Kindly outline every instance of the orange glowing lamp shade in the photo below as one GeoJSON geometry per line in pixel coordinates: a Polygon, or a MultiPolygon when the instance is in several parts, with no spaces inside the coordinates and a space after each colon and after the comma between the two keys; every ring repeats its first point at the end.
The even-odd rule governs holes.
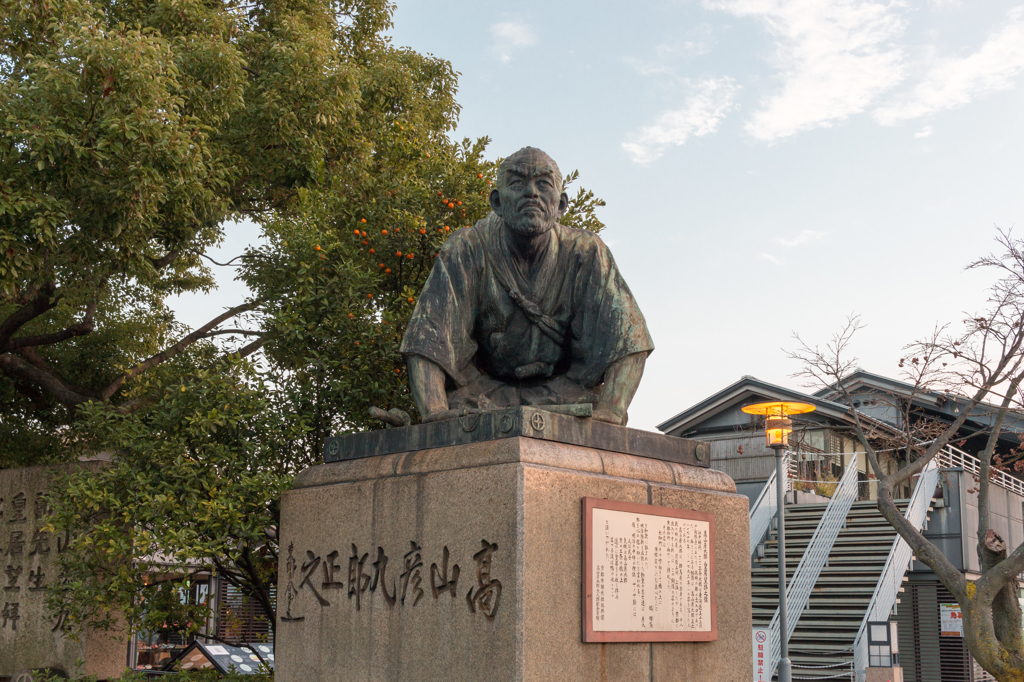
{"type": "Polygon", "coordinates": [[[788,436],[792,431],[792,422],[788,417],[792,415],[807,413],[816,410],[815,406],[807,403],[795,402],[775,401],[748,405],[741,408],[743,412],[750,414],[761,415],[766,418],[766,437],[768,446],[788,446],[788,436]]]}

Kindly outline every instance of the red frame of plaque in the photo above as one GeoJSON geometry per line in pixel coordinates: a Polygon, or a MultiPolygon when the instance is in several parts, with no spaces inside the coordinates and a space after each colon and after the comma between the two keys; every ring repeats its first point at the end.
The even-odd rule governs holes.
{"type": "Polygon", "coordinates": [[[713,513],[587,497],[582,499],[583,525],[582,546],[583,550],[582,593],[582,636],[584,642],[696,642],[717,640],[717,616],[715,572],[715,518],[713,513]],[[598,508],[609,510],[702,521],[709,523],[709,544],[710,608],[711,630],[706,632],[680,632],[594,631],[593,626],[593,587],[592,582],[593,510],[598,508]]]}

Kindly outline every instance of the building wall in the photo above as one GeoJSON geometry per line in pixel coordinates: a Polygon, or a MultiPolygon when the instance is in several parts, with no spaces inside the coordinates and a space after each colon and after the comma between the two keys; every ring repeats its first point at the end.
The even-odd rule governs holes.
{"type": "MultiPolygon", "coordinates": [[[[940,475],[940,484],[943,490],[942,507],[934,506],[928,516],[927,525],[924,531],[925,537],[936,545],[945,556],[961,571],[965,569],[962,524],[963,497],[962,492],[963,474],[962,470],[944,470],[940,475]]],[[[913,561],[911,572],[925,574],[931,574],[930,568],[918,561],[913,561]]]]}
{"type": "Polygon", "coordinates": [[[942,682],[939,645],[939,609],[935,581],[929,580],[921,582],[909,582],[904,586],[904,590],[900,595],[896,615],[900,652],[905,682],[942,682]]]}
{"type": "MultiPolygon", "coordinates": [[[[992,484],[989,495],[990,503],[990,528],[994,530],[1006,541],[1009,553],[1024,541],[1024,521],[1022,517],[1024,497],[992,484]]],[[[963,552],[966,564],[963,568],[969,572],[980,572],[980,564],[976,549],[978,541],[977,535],[979,514],[977,485],[972,474],[959,471],[962,482],[960,488],[963,492],[962,508],[965,513],[963,532],[964,542],[963,552]]]]}

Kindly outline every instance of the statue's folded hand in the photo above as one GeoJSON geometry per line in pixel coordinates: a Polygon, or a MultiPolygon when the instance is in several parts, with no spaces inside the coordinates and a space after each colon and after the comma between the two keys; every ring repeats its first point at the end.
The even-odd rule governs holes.
{"type": "Polygon", "coordinates": [[[369,413],[372,418],[377,419],[385,423],[386,427],[401,427],[411,425],[412,421],[410,415],[406,412],[398,408],[392,408],[386,411],[377,407],[370,407],[369,413]]]}

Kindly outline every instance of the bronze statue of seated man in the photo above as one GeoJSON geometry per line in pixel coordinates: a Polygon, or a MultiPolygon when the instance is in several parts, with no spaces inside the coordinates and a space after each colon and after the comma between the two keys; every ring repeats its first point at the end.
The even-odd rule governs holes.
{"type": "Polygon", "coordinates": [[[412,392],[423,422],[432,422],[473,412],[519,405],[545,406],[573,414],[592,414],[593,419],[623,425],[653,344],[644,319],[604,242],[594,233],[557,224],[569,204],[558,167],[546,153],[528,146],[504,160],[498,169],[497,186],[489,195],[493,212],[474,226],[457,231],[441,249],[410,320],[400,348],[408,364],[412,392]]]}

